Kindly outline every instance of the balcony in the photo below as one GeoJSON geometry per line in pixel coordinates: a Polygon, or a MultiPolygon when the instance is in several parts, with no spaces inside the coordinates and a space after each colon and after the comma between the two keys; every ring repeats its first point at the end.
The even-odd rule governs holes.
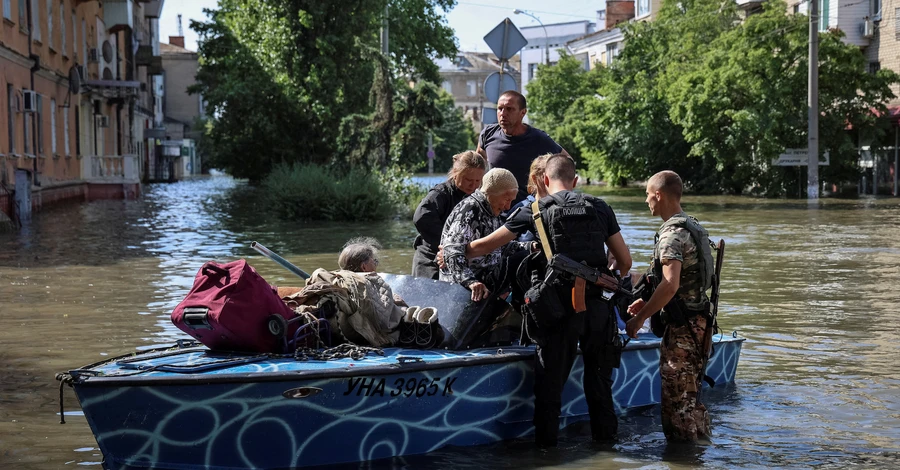
{"type": "Polygon", "coordinates": [[[102,4],[103,6],[103,20],[109,32],[113,33],[123,29],[133,29],[133,2],[130,0],[104,0],[102,4]]]}
{"type": "Polygon", "coordinates": [[[130,154],[126,155],[84,156],[81,161],[82,167],[82,179],[88,182],[97,183],[135,183],[140,181],[138,159],[137,155],[130,154]]]}
{"type": "Polygon", "coordinates": [[[148,18],[159,18],[161,15],[164,3],[164,0],[155,0],[153,1],[147,1],[144,6],[144,16],[148,18]]]}
{"type": "Polygon", "coordinates": [[[119,98],[122,99],[133,99],[137,97],[140,90],[141,83],[137,81],[111,80],[86,80],[81,85],[82,92],[86,91],[103,97],[109,99],[119,98]]]}

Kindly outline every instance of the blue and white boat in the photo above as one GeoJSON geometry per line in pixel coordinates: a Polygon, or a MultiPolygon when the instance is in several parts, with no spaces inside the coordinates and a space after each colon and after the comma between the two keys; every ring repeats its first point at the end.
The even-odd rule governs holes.
{"type": "MultiPolygon", "coordinates": [[[[445,446],[470,446],[527,436],[533,432],[533,346],[498,346],[459,351],[386,348],[383,355],[370,354],[360,359],[298,360],[291,356],[244,354],[212,351],[204,347],[178,347],[126,355],[70,371],[60,377],[73,386],[108,468],[237,469],[280,469],[363,461],[430,452],[445,446]]],[[[656,404],[660,400],[659,339],[648,334],[631,341],[622,355],[622,366],[614,372],[614,398],[619,411],[656,404]]],[[[396,292],[412,303],[437,306],[445,312],[465,302],[469,292],[459,286],[400,276],[385,276],[396,292]]],[[[735,335],[716,335],[707,373],[718,386],[733,382],[743,340],[735,335]]],[[[582,390],[583,364],[579,357],[564,389],[561,426],[589,418],[582,390]]]]}

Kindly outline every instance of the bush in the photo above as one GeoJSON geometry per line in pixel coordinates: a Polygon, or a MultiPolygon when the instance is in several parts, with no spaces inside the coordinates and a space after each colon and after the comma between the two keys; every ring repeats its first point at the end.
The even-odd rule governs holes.
{"type": "Polygon", "coordinates": [[[424,193],[409,181],[409,175],[393,167],[383,174],[371,173],[358,169],[354,169],[342,175],[326,167],[310,164],[279,165],[263,182],[267,201],[274,213],[285,219],[357,221],[370,220],[384,220],[395,215],[408,216],[412,213],[410,209],[411,200],[415,199],[411,206],[413,211],[424,193]]]}

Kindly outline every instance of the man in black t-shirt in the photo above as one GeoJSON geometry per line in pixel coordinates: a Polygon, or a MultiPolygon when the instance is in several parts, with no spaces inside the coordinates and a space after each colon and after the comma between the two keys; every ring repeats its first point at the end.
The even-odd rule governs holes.
{"type": "MultiPolygon", "coordinates": [[[[562,390],[571,370],[580,346],[584,362],[583,383],[589,411],[593,438],[598,441],[615,440],[617,432],[617,419],[612,398],[612,367],[607,346],[617,332],[615,320],[608,303],[595,293],[586,297],[587,311],[576,313],[570,301],[571,296],[561,296],[566,308],[559,323],[540,333],[541,339],[536,349],[535,374],[535,409],[534,420],[536,445],[543,447],[552,447],[557,445],[562,390]]],[[[623,238],[613,210],[601,199],[572,191],[576,181],[574,161],[568,155],[556,154],[548,160],[543,180],[550,195],[541,199],[539,205],[550,238],[553,252],[575,257],[580,261],[590,259],[589,265],[598,269],[608,269],[605,247],[616,257],[618,269],[627,272],[631,269],[632,258],[623,238]],[[570,232],[564,227],[550,227],[544,214],[553,206],[583,205],[583,201],[589,202],[597,218],[589,217],[580,225],[585,231],[570,232]],[[561,230],[577,241],[571,246],[557,246],[553,240],[554,230],[561,230]],[[595,241],[591,243],[578,243],[584,239],[595,241]]],[[[466,257],[479,256],[507,243],[526,230],[535,230],[531,207],[522,207],[512,214],[504,225],[487,236],[466,245],[466,257]]],[[[571,285],[558,287],[560,292],[571,292],[571,285]]],[[[532,249],[541,245],[534,243],[532,249]]]]}
{"type": "Polygon", "coordinates": [[[497,107],[498,124],[486,125],[479,137],[477,151],[488,160],[491,168],[504,168],[512,172],[516,178],[519,186],[519,193],[513,205],[526,197],[530,163],[539,155],[561,153],[568,155],[547,133],[524,123],[523,119],[527,111],[525,97],[518,92],[510,90],[503,93],[498,100],[497,107]]]}

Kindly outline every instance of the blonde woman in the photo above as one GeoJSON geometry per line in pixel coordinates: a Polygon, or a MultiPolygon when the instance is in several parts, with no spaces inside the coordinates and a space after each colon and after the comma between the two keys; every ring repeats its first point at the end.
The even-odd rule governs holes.
{"type": "Polygon", "coordinates": [[[443,226],[454,207],[478,188],[486,171],[486,161],[481,155],[473,151],[466,151],[453,156],[453,166],[449,172],[447,180],[433,187],[420,203],[415,212],[413,220],[419,234],[414,243],[415,252],[413,257],[412,276],[438,279],[439,270],[435,260],[443,226]]]}

